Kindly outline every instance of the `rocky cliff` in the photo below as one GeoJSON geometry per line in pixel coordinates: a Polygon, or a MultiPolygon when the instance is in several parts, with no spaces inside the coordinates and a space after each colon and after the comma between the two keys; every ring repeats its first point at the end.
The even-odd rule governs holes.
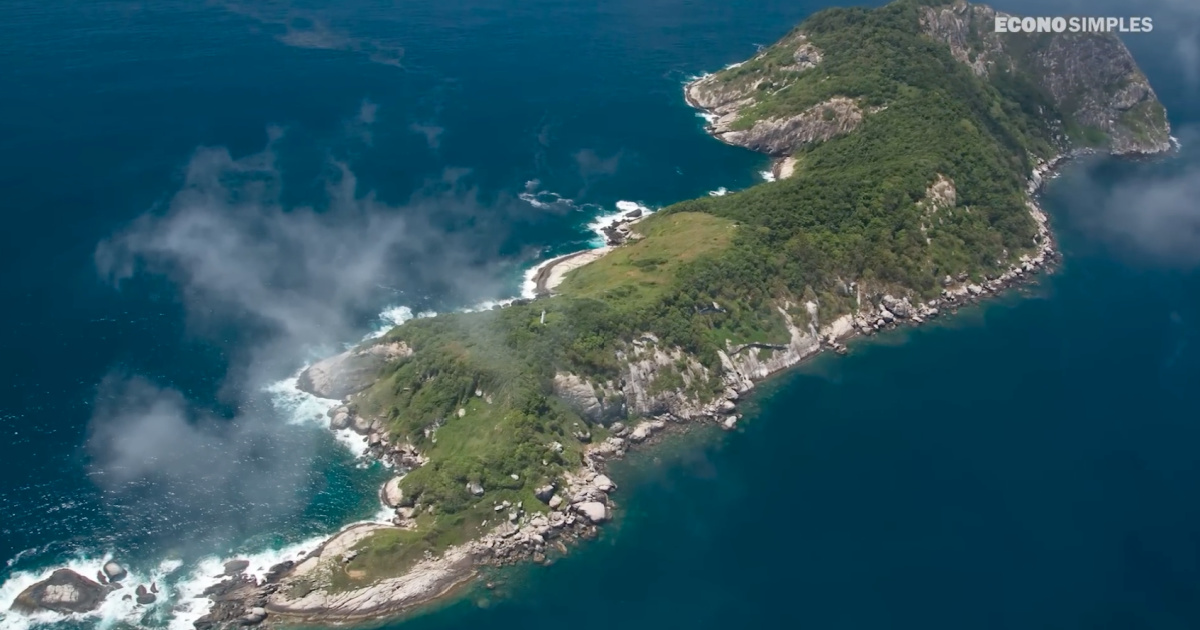
{"type": "Polygon", "coordinates": [[[996,16],[1009,16],[988,6],[959,0],[946,6],[921,8],[920,25],[924,33],[947,44],[955,58],[970,67],[975,74],[1000,80],[1007,76],[1019,75],[1032,79],[1056,110],[1055,114],[1072,134],[1074,143],[1101,145],[1115,154],[1156,153],[1170,149],[1169,128],[1164,108],[1124,43],[1115,34],[1101,33],[1026,34],[993,32],[996,16]]]}
{"type": "MultiPolygon", "coordinates": [[[[1099,33],[1025,34],[993,32],[997,12],[989,6],[961,1],[931,7],[914,0],[915,18],[912,28],[947,46],[953,58],[996,85],[1017,83],[1033,85],[1040,110],[1050,129],[1051,140],[1060,151],[1083,146],[1103,148],[1115,154],[1157,153],[1171,148],[1165,110],[1126,47],[1116,35],[1099,33]]],[[[820,35],[806,33],[803,26],[748,60],[688,83],[684,93],[691,104],[710,113],[710,132],[722,141],[780,157],[852,131],[873,113],[887,108],[885,102],[866,109],[855,94],[821,94],[820,86],[829,72],[846,71],[826,69],[844,51],[820,48],[820,35]]]]}

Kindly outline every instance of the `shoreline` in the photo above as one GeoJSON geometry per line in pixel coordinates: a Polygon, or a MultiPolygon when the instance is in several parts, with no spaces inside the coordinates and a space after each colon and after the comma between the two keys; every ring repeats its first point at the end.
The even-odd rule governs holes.
{"type": "MultiPolygon", "coordinates": [[[[953,312],[1034,280],[1041,271],[1050,271],[1059,258],[1046,216],[1035,196],[1071,159],[1087,152],[1068,152],[1038,164],[1028,179],[1028,207],[1038,226],[1037,255],[1026,256],[994,278],[987,278],[980,284],[961,282],[943,289],[941,298],[911,307],[918,315],[897,316],[881,304],[879,310],[861,304],[858,312],[843,315],[811,336],[788,322],[794,338],[781,362],[749,375],[736,364],[741,357],[756,357],[760,348],[754,343],[730,349],[721,357],[735,367],[726,395],[704,406],[691,416],[641,418],[632,428],[620,422],[612,424],[612,437],[586,448],[583,463],[555,494],[569,496],[547,516],[539,515],[516,527],[507,522],[476,539],[447,549],[440,556],[424,560],[403,575],[330,597],[342,603],[373,602],[369,605],[296,606],[283,602],[266,605],[272,624],[367,624],[391,620],[450,597],[479,577],[481,567],[510,565],[521,562],[545,563],[545,548],[553,538],[555,548],[565,553],[577,540],[594,538],[602,524],[611,519],[615,502],[609,497],[617,488],[607,476],[608,463],[621,459],[630,451],[653,446],[672,434],[688,430],[695,424],[715,424],[726,430],[735,429],[741,417],[738,401],[762,382],[828,350],[846,353],[845,340],[907,325],[919,325],[939,315],[938,306],[953,312]],[[416,582],[417,589],[396,588],[416,582]],[[878,315],[873,322],[866,317],[878,315]]],[[[613,246],[561,255],[538,266],[535,276],[539,290],[554,288],[550,280],[556,268],[563,274],[611,251],[613,246]]],[[[299,562],[319,557],[323,548],[360,524],[351,524],[299,562]]],[[[893,301],[895,311],[901,312],[908,298],[893,301]]]]}
{"type": "MultiPolygon", "coordinates": [[[[539,514],[516,523],[506,522],[473,540],[443,550],[439,556],[425,558],[403,574],[357,589],[333,593],[316,589],[298,596],[281,592],[324,560],[343,558],[351,549],[357,531],[402,527],[367,521],[352,522],[325,538],[316,549],[297,559],[275,564],[261,580],[242,571],[208,587],[195,601],[211,600],[206,616],[195,623],[197,629],[232,625],[370,625],[386,622],[448,599],[479,577],[481,567],[529,562],[544,563],[549,546],[566,553],[570,545],[595,536],[600,526],[611,519],[616,487],[607,476],[609,463],[700,424],[714,424],[730,431],[738,425],[741,398],[764,381],[828,350],[846,353],[845,340],[903,326],[915,325],[1032,282],[1044,271],[1049,273],[1061,258],[1037,194],[1067,163],[1095,151],[1075,150],[1037,162],[1027,181],[1027,207],[1037,226],[1035,254],[1025,256],[994,277],[986,277],[977,284],[967,277],[947,278],[939,298],[911,304],[909,298],[859,294],[855,309],[818,328],[801,329],[783,312],[793,339],[787,344],[743,344],[720,352],[728,388],[711,403],[695,405],[694,414],[664,414],[611,425],[611,438],[586,446],[582,465],[567,476],[562,488],[553,488],[560,503],[547,515],[539,514]]],[[[535,297],[547,296],[572,271],[637,238],[628,228],[650,212],[624,212],[602,231],[609,241],[605,246],[565,254],[540,263],[531,270],[535,297]]],[[[401,446],[414,461],[421,458],[409,445],[381,445],[378,429],[361,431],[352,423],[349,429],[369,440],[369,457],[389,456],[401,446]]],[[[784,157],[772,159],[772,173],[780,179],[784,157]]],[[[693,107],[706,112],[691,99],[687,89],[699,78],[684,85],[685,100],[693,107]]]]}

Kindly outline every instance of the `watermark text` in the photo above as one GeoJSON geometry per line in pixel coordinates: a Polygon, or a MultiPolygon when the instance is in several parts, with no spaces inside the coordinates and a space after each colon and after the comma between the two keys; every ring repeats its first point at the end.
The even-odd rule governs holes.
{"type": "Polygon", "coordinates": [[[1000,33],[1146,33],[1153,31],[1152,18],[1148,17],[1032,17],[999,16],[995,17],[995,32],[1000,33]]]}

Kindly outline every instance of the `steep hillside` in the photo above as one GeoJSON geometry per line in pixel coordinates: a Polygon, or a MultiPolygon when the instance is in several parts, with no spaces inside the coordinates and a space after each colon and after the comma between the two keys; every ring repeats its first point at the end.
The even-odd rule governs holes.
{"type": "Polygon", "coordinates": [[[403,473],[381,495],[396,511],[396,526],[364,529],[286,572],[270,588],[268,610],[314,623],[383,615],[440,592],[456,566],[542,554],[554,537],[583,534],[609,517],[611,482],[600,473],[603,461],[679,422],[703,420],[734,426],[738,398],[759,380],[853,334],[934,317],[941,311],[1026,278],[1053,255],[1050,234],[1030,194],[1057,157],[1077,147],[1098,146],[1120,153],[1165,151],[1168,129],[1162,107],[1120,41],[1108,36],[1042,37],[991,34],[988,7],[902,0],[881,8],[823,10],[746,62],[695,81],[685,89],[691,103],[714,113],[713,133],[725,141],[790,159],[791,177],[726,196],[678,203],[632,225],[632,242],[569,274],[554,295],[493,310],[408,321],[371,345],[314,366],[300,381],[313,392],[346,398],[330,422],[369,435],[373,452],[403,473]]]}

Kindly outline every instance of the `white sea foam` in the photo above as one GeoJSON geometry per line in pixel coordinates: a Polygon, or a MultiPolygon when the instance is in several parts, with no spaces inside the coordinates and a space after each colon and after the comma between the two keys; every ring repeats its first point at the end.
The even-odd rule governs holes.
{"type": "Polygon", "coordinates": [[[597,248],[605,246],[607,239],[603,229],[611,226],[630,212],[641,209],[643,216],[653,213],[655,211],[646,206],[632,201],[622,200],[615,203],[617,212],[600,214],[587,224],[588,229],[595,233],[596,237],[589,241],[590,248],[597,248]]]}
{"type": "Polygon", "coordinates": [[[709,195],[715,197],[723,196],[729,193],[728,189],[724,187],[719,187],[718,189],[708,192],[709,195]]]}
{"type": "MultiPolygon", "coordinates": [[[[298,378],[307,365],[291,376],[268,385],[265,390],[270,396],[272,403],[289,424],[298,425],[309,425],[326,428],[329,410],[340,404],[339,400],[321,398],[299,389],[297,385],[298,378]]],[[[332,432],[336,440],[350,451],[356,458],[361,460],[367,452],[367,438],[347,429],[332,432]]]]}
{"type": "Polygon", "coordinates": [[[180,568],[179,560],[165,560],[152,569],[143,572],[127,566],[128,576],[121,582],[122,587],[110,592],[97,610],[87,613],[66,615],[47,611],[26,615],[9,610],[18,594],[30,586],[49,577],[57,569],[66,568],[93,580],[105,563],[113,558],[109,555],[96,559],[81,557],[60,565],[36,571],[19,571],[12,574],[0,587],[0,630],[21,630],[67,622],[94,620],[98,628],[109,628],[118,623],[139,626],[144,618],[155,619],[160,623],[168,618],[172,601],[176,600],[175,589],[170,585],[172,574],[180,568]],[[134,599],[136,589],[140,584],[149,588],[153,583],[159,591],[157,602],[147,606],[139,606],[134,599]]]}
{"type": "Polygon", "coordinates": [[[557,208],[566,209],[570,209],[574,208],[574,203],[572,199],[564,197],[556,193],[549,191],[533,191],[528,190],[518,194],[519,198],[536,208],[541,209],[552,209],[557,208]]]}
{"type": "Polygon", "coordinates": [[[320,535],[276,548],[271,548],[248,554],[235,554],[224,558],[212,556],[201,559],[191,571],[174,585],[172,595],[175,602],[174,613],[168,626],[169,630],[194,630],[194,621],[208,612],[212,601],[202,595],[204,589],[223,580],[224,564],[232,560],[246,560],[251,564],[244,572],[261,583],[272,567],[287,560],[295,561],[313,551],[328,539],[328,535],[320,535]]]}
{"type": "Polygon", "coordinates": [[[695,114],[696,116],[705,120],[707,124],[711,126],[716,122],[719,117],[715,114],[705,111],[697,111],[695,114]]]}
{"type": "Polygon", "coordinates": [[[523,275],[523,280],[521,285],[520,296],[526,299],[532,299],[536,297],[536,283],[535,279],[540,266],[538,265],[526,270],[523,275]]]}
{"type": "Polygon", "coordinates": [[[767,182],[773,182],[777,180],[774,174],[771,170],[766,170],[764,171],[760,171],[759,175],[767,182]]]}
{"type": "Polygon", "coordinates": [[[415,318],[424,318],[436,316],[436,311],[426,311],[414,313],[410,307],[394,305],[386,308],[377,316],[377,323],[373,330],[364,336],[364,340],[375,339],[383,336],[393,328],[415,318]]]}

